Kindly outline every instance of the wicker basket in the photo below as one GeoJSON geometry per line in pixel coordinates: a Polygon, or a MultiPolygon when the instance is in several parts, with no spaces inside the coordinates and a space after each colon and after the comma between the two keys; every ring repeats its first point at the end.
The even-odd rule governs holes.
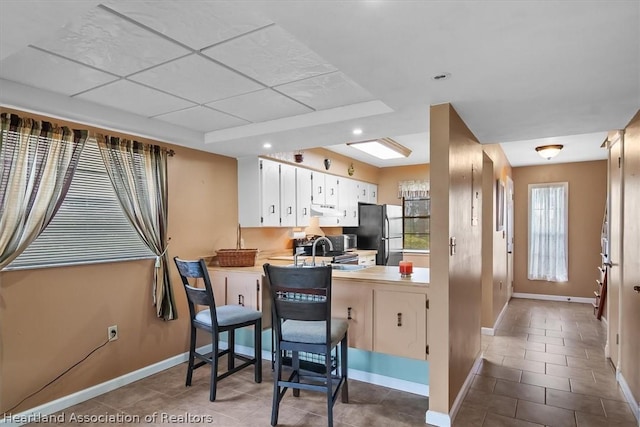
{"type": "Polygon", "coordinates": [[[217,254],[218,262],[221,267],[241,267],[254,266],[258,250],[259,249],[240,249],[241,245],[241,228],[238,224],[237,237],[237,249],[223,249],[217,250],[217,254]]]}
{"type": "Polygon", "coordinates": [[[219,249],[217,253],[218,262],[221,267],[237,267],[254,266],[258,249],[219,249]]]}

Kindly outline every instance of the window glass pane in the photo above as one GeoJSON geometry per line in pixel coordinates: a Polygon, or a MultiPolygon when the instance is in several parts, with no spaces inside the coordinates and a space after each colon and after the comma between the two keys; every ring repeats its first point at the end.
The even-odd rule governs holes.
{"type": "Polygon", "coordinates": [[[55,217],[39,237],[17,258],[6,269],[11,269],[89,263],[152,257],[154,256],[138,236],[123,212],[120,206],[106,171],[95,140],[90,138],[86,143],[67,195],[55,217]]]}
{"type": "Polygon", "coordinates": [[[405,217],[427,216],[430,215],[430,199],[421,199],[417,200],[405,200],[404,207],[404,213],[405,217]]]}
{"type": "Polygon", "coordinates": [[[568,183],[552,183],[530,185],[529,192],[528,276],[529,280],[541,280],[563,282],[568,280],[568,255],[567,222],[568,212],[567,204],[568,196],[568,183]]]}
{"type": "Polygon", "coordinates": [[[423,199],[405,199],[403,202],[403,235],[404,239],[403,244],[403,249],[412,249],[425,250],[429,249],[430,217],[430,198],[423,199]]]}

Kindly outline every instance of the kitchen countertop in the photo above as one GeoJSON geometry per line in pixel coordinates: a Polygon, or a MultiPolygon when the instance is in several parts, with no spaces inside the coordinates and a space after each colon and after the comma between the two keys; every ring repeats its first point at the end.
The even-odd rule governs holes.
{"type": "MultiPolygon", "coordinates": [[[[345,271],[333,270],[332,278],[347,279],[359,282],[365,282],[386,283],[395,285],[412,286],[428,286],[430,281],[430,269],[424,268],[414,267],[412,276],[407,278],[402,278],[399,273],[399,266],[381,266],[375,265],[360,270],[350,271],[345,271]]],[[[210,270],[232,271],[252,273],[263,273],[262,263],[258,263],[251,267],[231,267],[209,266],[210,270]]],[[[283,260],[277,258],[286,258],[284,257],[274,257],[274,259],[263,260],[263,263],[274,261],[273,265],[278,265],[280,260],[280,265],[284,265],[283,260]]]]}

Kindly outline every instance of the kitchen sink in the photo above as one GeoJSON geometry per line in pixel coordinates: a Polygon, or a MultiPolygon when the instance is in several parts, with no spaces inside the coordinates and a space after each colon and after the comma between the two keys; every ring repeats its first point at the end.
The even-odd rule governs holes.
{"type": "MultiPolygon", "coordinates": [[[[356,271],[364,269],[370,267],[365,265],[349,264],[330,264],[333,270],[344,271],[356,271]]],[[[306,265],[299,264],[297,267],[293,264],[289,264],[285,267],[296,268],[305,268],[314,267],[311,265],[306,265]]]]}
{"type": "Polygon", "coordinates": [[[368,267],[367,265],[347,264],[331,264],[332,269],[342,271],[356,271],[364,269],[368,267]]]}

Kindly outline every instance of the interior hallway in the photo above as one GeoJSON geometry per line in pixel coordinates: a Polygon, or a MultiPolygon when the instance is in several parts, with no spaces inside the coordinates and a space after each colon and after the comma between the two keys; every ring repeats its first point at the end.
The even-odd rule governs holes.
{"type": "MultiPolygon", "coordinates": [[[[634,427],[638,425],[615,380],[614,370],[604,356],[605,326],[594,318],[591,306],[586,304],[512,299],[495,336],[482,336],[484,359],[475,375],[472,386],[464,400],[453,427],[549,426],[603,427],[607,426],[634,427]]],[[[68,419],[71,413],[101,415],[123,413],[140,416],[141,422],[154,412],[176,415],[209,416],[210,426],[269,426],[272,386],[269,362],[264,362],[264,383],[255,385],[250,367],[219,382],[218,399],[213,403],[208,401],[208,368],[195,370],[192,388],[184,387],[186,365],[182,364],[65,410],[66,418],[64,425],[75,425],[68,419]]],[[[349,384],[350,404],[336,403],[334,410],[334,426],[386,427],[423,426],[428,398],[351,380],[349,384]]],[[[326,405],[322,394],[303,391],[299,400],[288,393],[281,405],[279,421],[281,426],[326,426],[326,405]]],[[[175,423],[171,425],[206,425],[193,418],[193,422],[175,423]]],[[[159,415],[154,425],[161,425],[159,415]]]]}

